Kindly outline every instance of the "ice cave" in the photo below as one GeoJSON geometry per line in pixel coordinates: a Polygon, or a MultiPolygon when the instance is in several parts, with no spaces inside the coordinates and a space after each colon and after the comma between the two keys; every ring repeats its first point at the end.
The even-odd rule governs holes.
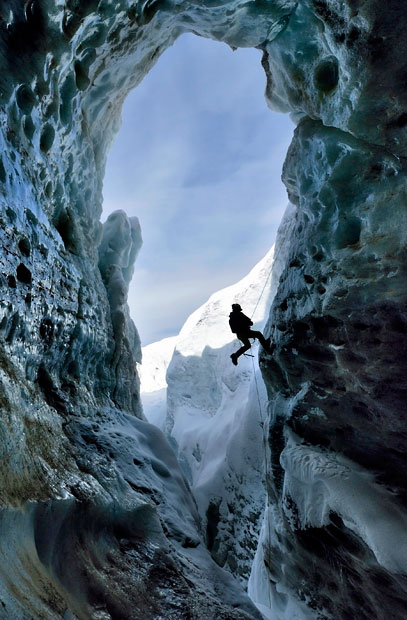
{"type": "Polygon", "coordinates": [[[0,619],[10,620],[405,620],[407,604],[406,381],[407,286],[406,281],[407,125],[406,12],[402,0],[34,0],[3,0],[0,9],[0,106],[1,296],[0,395],[1,502],[0,619]],[[122,101],[150,70],[165,50],[185,32],[239,47],[258,47],[267,79],[266,98],[270,109],[290,114],[297,126],[282,169],[289,202],[275,245],[243,280],[215,294],[190,316],[178,336],[141,362],[140,340],[127,305],[128,289],[141,241],[139,223],[120,210],[101,226],[102,179],[109,148],[119,126],[122,101]],[[258,316],[276,346],[273,356],[258,354],[258,367],[248,359],[236,368],[227,362],[234,343],[229,334],[219,343],[216,322],[242,294],[253,309],[264,288],[258,316]],[[150,396],[151,425],[142,409],[139,372],[150,396]],[[254,422],[254,412],[264,412],[261,425],[254,422]],[[162,400],[166,370],[167,402],[162,400]]]}

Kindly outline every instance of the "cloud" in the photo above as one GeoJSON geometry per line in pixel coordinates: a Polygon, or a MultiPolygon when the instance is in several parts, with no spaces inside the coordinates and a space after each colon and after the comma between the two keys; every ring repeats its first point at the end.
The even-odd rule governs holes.
{"type": "Polygon", "coordinates": [[[104,192],[104,217],[119,207],[140,219],[144,239],[129,297],[130,307],[144,344],[178,331],[186,317],[214,291],[240,279],[267,251],[274,241],[276,229],[287,201],[285,189],[280,180],[282,163],[291,137],[293,125],[287,118],[269,112],[263,97],[265,81],[258,50],[240,50],[233,52],[225,45],[190,35],[180,38],[159,60],[156,66],[125,102],[122,128],[108,160],[104,192]]]}

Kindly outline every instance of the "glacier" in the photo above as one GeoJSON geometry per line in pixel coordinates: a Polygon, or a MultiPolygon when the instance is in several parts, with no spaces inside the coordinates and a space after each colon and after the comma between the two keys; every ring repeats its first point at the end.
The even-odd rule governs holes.
{"type": "Polygon", "coordinates": [[[206,534],[207,545],[219,565],[225,566],[246,585],[250,572],[265,501],[265,454],[262,436],[267,414],[267,396],[257,363],[257,345],[247,353],[253,357],[241,357],[237,368],[231,365],[230,354],[241,345],[229,328],[228,319],[231,304],[244,299],[244,311],[253,317],[254,329],[261,329],[265,322],[267,312],[276,291],[286,252],[285,234],[293,224],[294,207],[289,206],[280,228],[282,243],[271,249],[243,280],[212,295],[208,301],[188,318],[177,337],[163,340],[166,349],[158,342],[143,348],[143,358],[148,365],[141,373],[141,393],[145,415],[152,423],[157,414],[157,398],[161,399],[161,427],[173,444],[193,492],[206,534]],[[151,368],[162,369],[154,398],[151,391],[151,368]]]}
{"type": "MultiPolygon", "coordinates": [[[[0,9],[0,237],[1,241],[0,366],[1,532],[0,617],[8,620],[51,619],[107,620],[248,618],[342,620],[404,620],[407,600],[406,533],[406,163],[405,12],[402,0],[250,0],[146,0],[3,0],[0,9]],[[187,32],[239,47],[259,47],[267,80],[266,99],[271,109],[291,114],[297,125],[283,168],[283,179],[292,205],[290,218],[275,246],[285,247],[259,315],[277,347],[272,358],[259,352],[259,371],[248,357],[236,369],[225,364],[233,344],[218,321],[211,326],[203,308],[185,324],[168,369],[168,407],[162,408],[162,395],[155,394],[155,425],[145,420],[139,385],[140,341],[125,299],[142,238],[139,224],[120,211],[101,225],[102,186],[106,157],[120,123],[121,103],[176,38],[187,32]],[[256,380],[266,418],[261,428],[256,417],[256,380]]],[[[254,307],[250,289],[235,289],[243,308],[254,307]]],[[[151,378],[150,395],[163,390],[162,377],[151,378]]],[[[207,302],[224,307],[232,290],[207,302]]],[[[258,292],[262,268],[250,276],[258,292]]]]}

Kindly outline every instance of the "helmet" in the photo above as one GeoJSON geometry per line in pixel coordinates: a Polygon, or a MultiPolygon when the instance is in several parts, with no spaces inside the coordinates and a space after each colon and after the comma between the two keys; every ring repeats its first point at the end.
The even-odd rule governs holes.
{"type": "Polygon", "coordinates": [[[232,304],[232,310],[239,311],[243,310],[242,309],[240,305],[235,303],[236,304],[232,304]]]}

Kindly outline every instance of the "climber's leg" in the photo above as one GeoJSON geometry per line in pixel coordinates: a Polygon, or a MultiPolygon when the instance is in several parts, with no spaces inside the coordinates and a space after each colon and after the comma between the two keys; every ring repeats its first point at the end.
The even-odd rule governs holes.
{"type": "Polygon", "coordinates": [[[234,365],[237,365],[237,359],[248,350],[251,348],[251,344],[247,335],[237,334],[236,333],[237,338],[242,342],[243,346],[230,356],[234,365]]]}
{"type": "Polygon", "coordinates": [[[249,337],[258,339],[265,351],[271,354],[272,352],[271,348],[270,347],[270,339],[265,339],[262,333],[259,331],[250,330],[249,335],[249,337]]]}
{"type": "Polygon", "coordinates": [[[241,341],[243,345],[235,354],[238,358],[239,357],[252,347],[248,337],[247,336],[237,335],[237,336],[241,341]]]}

